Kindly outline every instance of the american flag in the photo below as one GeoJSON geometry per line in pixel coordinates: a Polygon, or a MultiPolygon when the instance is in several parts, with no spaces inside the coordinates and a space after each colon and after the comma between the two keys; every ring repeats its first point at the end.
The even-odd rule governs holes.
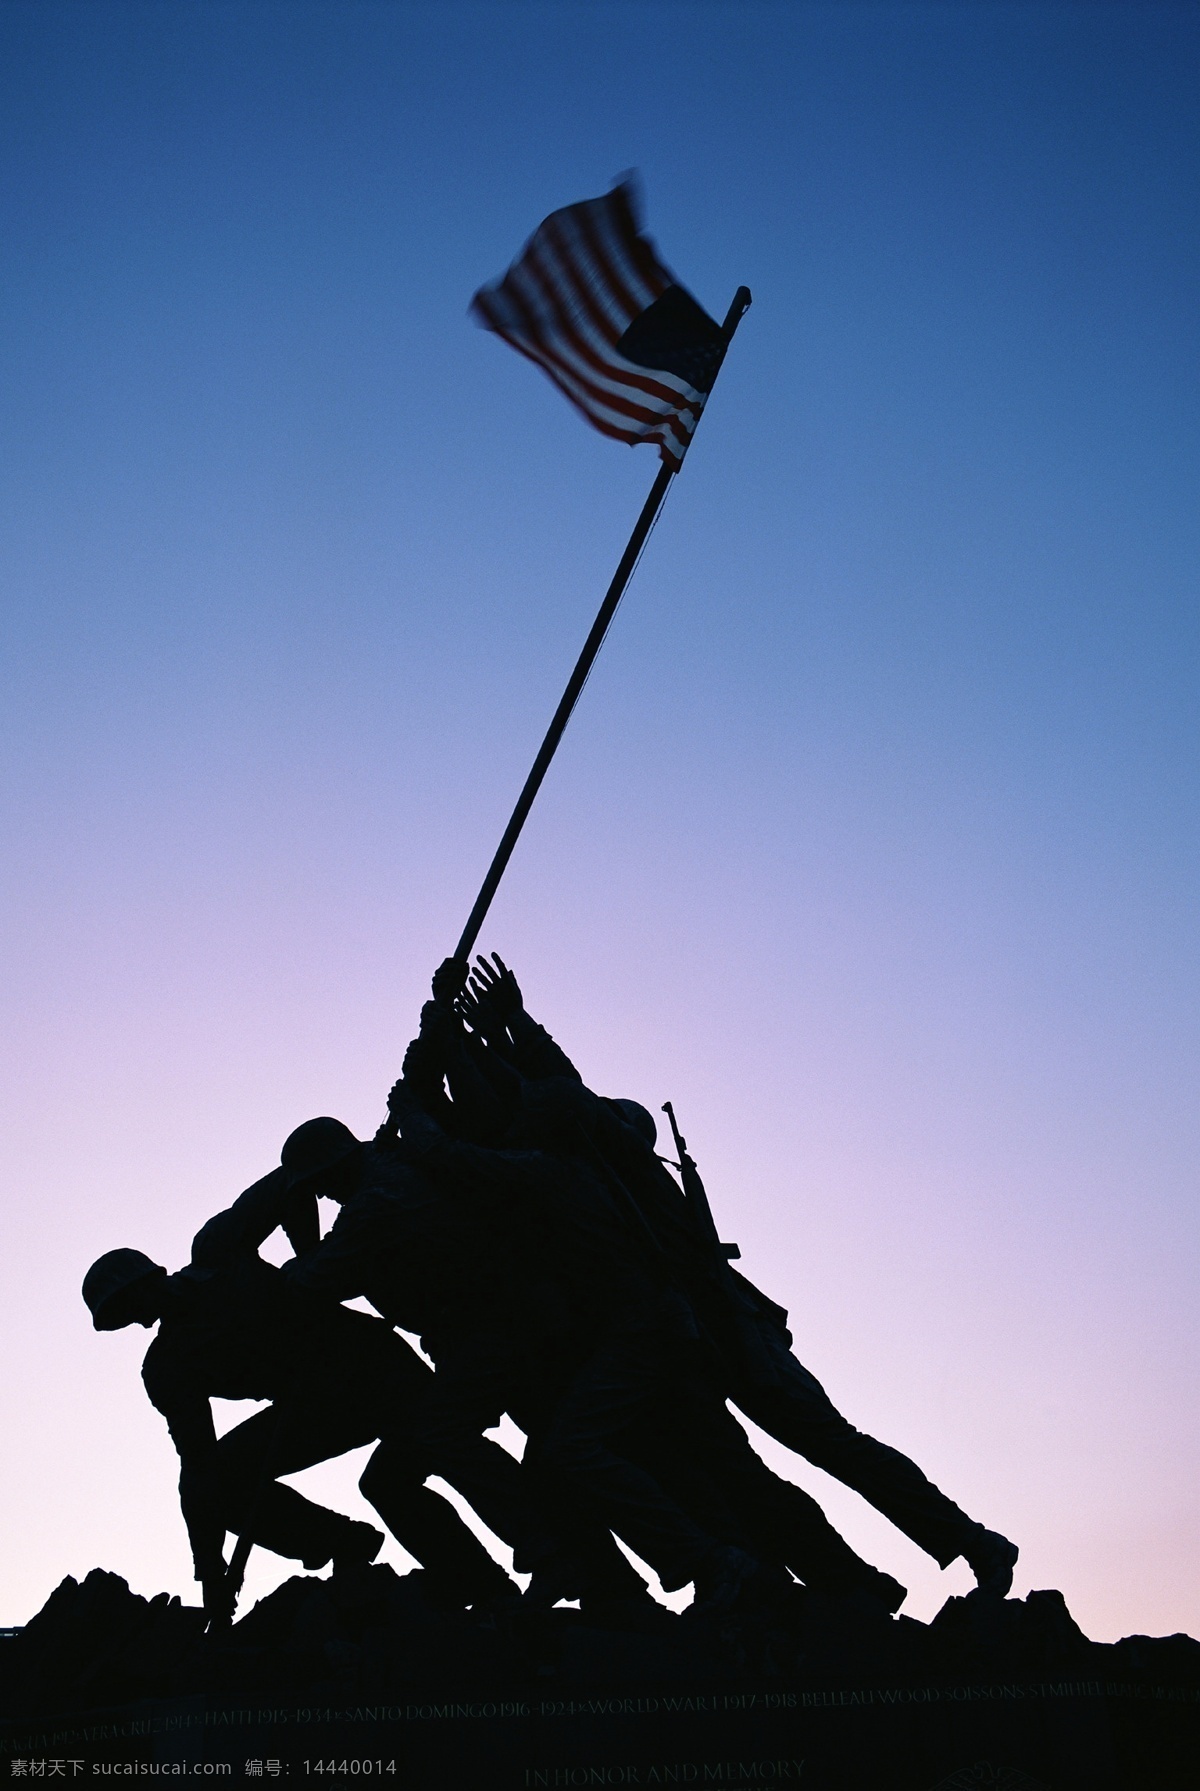
{"type": "Polygon", "coordinates": [[[721,329],[660,261],[652,242],[640,230],[636,192],[631,181],[623,179],[606,196],[562,208],[547,217],[502,279],[481,289],[471,302],[471,316],[540,366],[594,427],[627,443],[657,442],[664,463],[679,468],[720,364],[724,343],[721,329]]]}

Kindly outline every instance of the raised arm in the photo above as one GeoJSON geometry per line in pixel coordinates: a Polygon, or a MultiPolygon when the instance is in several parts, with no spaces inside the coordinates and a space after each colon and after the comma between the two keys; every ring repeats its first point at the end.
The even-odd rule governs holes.
{"type": "Polygon", "coordinates": [[[525,1009],[522,994],[514,974],[496,953],[490,962],[480,954],[472,971],[468,993],[498,1016],[507,1030],[511,1043],[511,1055],[514,1066],[523,1077],[534,1080],[563,1076],[582,1082],[578,1070],[545,1028],[533,1019],[525,1009]]]}
{"type": "Polygon", "coordinates": [[[381,1232],[381,1215],[369,1200],[357,1198],[343,1207],[331,1229],[316,1247],[284,1265],[282,1272],[289,1286],[339,1303],[368,1293],[369,1268],[387,1245],[386,1231],[381,1232]]]}
{"type": "Polygon", "coordinates": [[[434,998],[422,1008],[419,1037],[408,1047],[402,1073],[419,1091],[426,1107],[450,1130],[478,1141],[498,1140],[509,1123],[514,1102],[506,1101],[469,1048],[462,1017],[454,1005],[465,983],[465,967],[450,959],[434,976],[434,998]],[[450,1088],[450,1102],[442,1094],[443,1078],[450,1088]]]}
{"type": "Polygon", "coordinates": [[[537,1152],[519,1152],[481,1146],[448,1133],[428,1111],[412,1081],[406,1075],[392,1087],[388,1097],[389,1115],[401,1135],[410,1162],[433,1173],[438,1190],[459,1201],[476,1201],[488,1209],[509,1204],[520,1189],[537,1183],[542,1177],[542,1160],[537,1152]]]}
{"type": "Polygon", "coordinates": [[[232,1205],[208,1221],[195,1236],[192,1247],[192,1263],[199,1268],[221,1268],[240,1252],[256,1251],[275,1230],[283,1228],[297,1256],[316,1246],[320,1233],[316,1194],[302,1188],[291,1189],[284,1169],[278,1167],[242,1193],[232,1205]]]}

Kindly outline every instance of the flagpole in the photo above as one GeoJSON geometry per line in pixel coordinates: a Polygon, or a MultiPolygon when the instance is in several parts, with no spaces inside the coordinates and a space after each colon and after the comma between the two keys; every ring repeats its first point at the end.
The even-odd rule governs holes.
{"type": "MultiPolygon", "coordinates": [[[[468,960],[523,826],[612,621],[641,552],[665,500],[670,483],[677,469],[664,462],[648,495],[505,830],[454,953],[456,960],[468,960]]],[[[732,337],[752,300],[749,288],[739,287],[722,326],[722,347],[713,379],[714,385],[732,337]]]]}

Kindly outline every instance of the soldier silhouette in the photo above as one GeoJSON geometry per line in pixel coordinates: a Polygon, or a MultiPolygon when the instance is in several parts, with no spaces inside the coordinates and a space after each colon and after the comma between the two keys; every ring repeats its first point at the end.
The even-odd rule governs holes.
{"type": "MultiPolygon", "coordinates": [[[[656,1154],[656,1125],[648,1110],[633,1100],[605,1102],[617,1123],[606,1126],[608,1163],[640,1221],[655,1238],[723,1362],[725,1394],[740,1411],[782,1444],[853,1488],[945,1569],[956,1557],[966,1559],[980,1589],[1002,1597],[1010,1590],[1018,1549],[1014,1543],[969,1517],[904,1454],[855,1429],[836,1408],[817,1379],[794,1357],[786,1312],[742,1275],[732,1270],[712,1229],[706,1194],[695,1164],[679,1142],[682,1191],[656,1154]]],[[[488,1084],[493,1091],[528,1080],[583,1081],[577,1069],[548,1032],[528,1015],[516,977],[498,956],[490,963],[480,956],[457,1006],[475,1033],[467,1060],[479,1067],[486,1055],[495,1063],[488,1084]]]]}
{"type": "MultiPolygon", "coordinates": [[[[314,1504],[277,1478],[383,1437],[360,1479],[360,1488],[398,1540],[430,1573],[431,1586],[450,1603],[477,1604],[516,1595],[516,1587],[488,1555],[448,1501],[397,1467],[387,1436],[430,1395],[433,1373],[410,1346],[379,1319],[308,1297],[258,1255],[258,1244],[287,1216],[304,1242],[312,1230],[295,1216],[312,1197],[306,1185],[316,1157],[326,1162],[346,1147],[331,1121],[322,1138],[308,1137],[309,1156],[262,1179],[196,1234],[189,1265],[174,1275],[135,1249],[111,1250],[91,1266],[82,1289],[97,1330],[159,1325],[142,1366],[147,1394],[165,1418],[180,1458],[180,1500],[207,1613],[215,1623],[229,1620],[237,1592],[222,1555],[228,1530],[314,1569],[332,1561],[336,1569],[372,1560],[385,1538],[379,1530],[314,1504]],[[211,1411],[211,1397],[273,1402],[217,1440],[211,1411]]],[[[464,1496],[510,1460],[498,1446],[479,1437],[475,1457],[460,1462],[464,1496]]]]}

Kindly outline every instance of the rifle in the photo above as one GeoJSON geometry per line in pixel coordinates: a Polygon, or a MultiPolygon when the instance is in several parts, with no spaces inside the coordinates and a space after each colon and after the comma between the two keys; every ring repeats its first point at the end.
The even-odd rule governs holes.
{"type": "Polygon", "coordinates": [[[662,1106],[669,1119],[679,1158],[678,1166],[686,1199],[703,1239],[715,1257],[715,1280],[726,1297],[727,1321],[720,1334],[725,1338],[724,1348],[733,1350],[732,1359],[744,1366],[751,1364],[751,1379],[759,1379],[766,1385],[778,1384],[781,1337],[783,1353],[790,1349],[792,1338],[787,1328],[788,1312],[729,1266],[731,1261],[740,1259],[740,1247],[720,1241],[702,1180],[679,1129],[670,1101],[662,1106]]]}
{"type": "Polygon", "coordinates": [[[723,1272],[727,1277],[729,1261],[740,1259],[740,1248],[735,1244],[727,1244],[721,1241],[711,1211],[706,1191],[695,1161],[688,1153],[686,1143],[680,1131],[671,1101],[666,1101],[662,1109],[668,1117],[679,1159],[678,1166],[685,1196],[704,1238],[720,1259],[723,1272]]]}

